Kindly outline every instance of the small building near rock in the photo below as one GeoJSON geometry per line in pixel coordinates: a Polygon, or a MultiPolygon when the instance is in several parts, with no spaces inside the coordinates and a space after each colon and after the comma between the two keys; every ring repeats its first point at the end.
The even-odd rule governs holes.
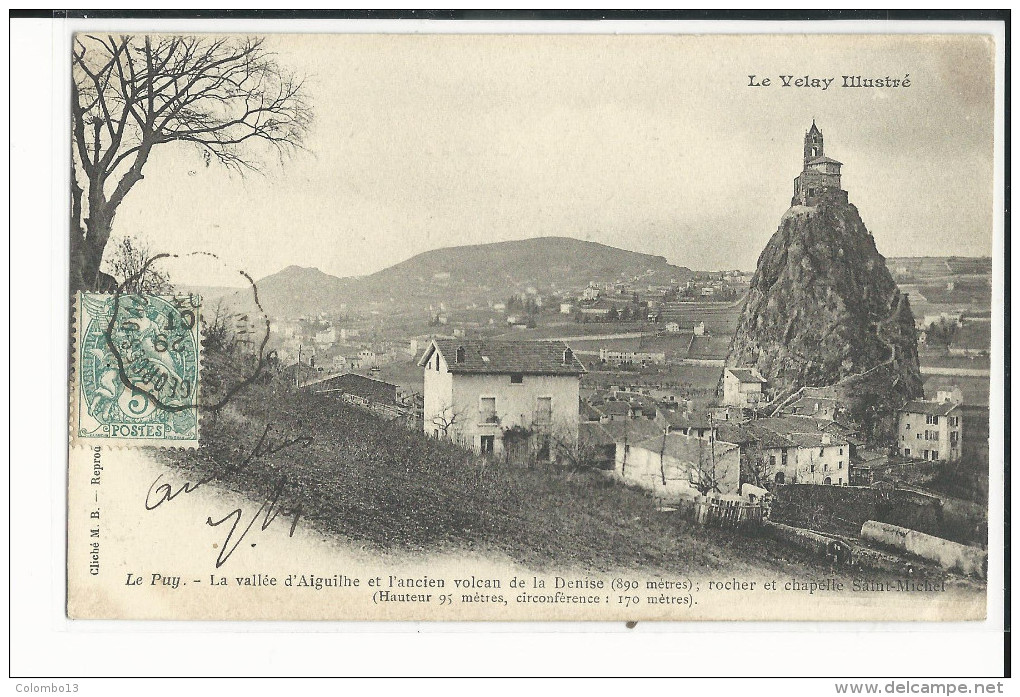
{"type": "Polygon", "coordinates": [[[763,401],[763,389],[767,382],[756,368],[725,368],[723,385],[724,389],[723,404],[727,406],[733,406],[743,408],[751,408],[763,401]]]}

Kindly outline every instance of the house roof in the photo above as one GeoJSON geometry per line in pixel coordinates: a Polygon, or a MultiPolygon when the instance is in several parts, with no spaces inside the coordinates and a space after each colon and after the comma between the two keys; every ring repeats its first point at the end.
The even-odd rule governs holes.
{"type": "Polygon", "coordinates": [[[714,442],[714,455],[718,457],[739,447],[738,445],[719,440],[712,440],[674,433],[651,436],[632,445],[636,447],[660,453],[677,459],[690,460],[699,457],[711,457],[714,442]]]}
{"type": "Polygon", "coordinates": [[[666,420],[673,428],[695,428],[699,429],[704,428],[709,428],[713,422],[711,415],[705,412],[667,412],[663,413],[666,420]]]}
{"type": "Polygon", "coordinates": [[[631,406],[628,402],[619,400],[608,400],[602,406],[602,410],[608,415],[629,415],[631,406]]]}
{"type": "Polygon", "coordinates": [[[823,157],[816,158],[808,162],[808,165],[817,164],[826,164],[828,163],[842,165],[842,163],[832,158],[825,156],[821,156],[823,157]]]}
{"type": "Polygon", "coordinates": [[[752,368],[748,369],[742,368],[727,368],[726,370],[737,378],[740,382],[753,383],[764,383],[768,382],[760,375],[757,370],[752,368]]]}
{"type": "Polygon", "coordinates": [[[662,433],[662,429],[652,421],[641,419],[601,423],[592,423],[586,424],[589,433],[596,438],[596,442],[616,442],[636,443],[662,433]]]}
{"type": "Polygon", "coordinates": [[[953,402],[941,402],[918,400],[907,402],[900,410],[902,412],[920,414],[946,416],[960,405],[953,402]]]}
{"type": "Polygon", "coordinates": [[[579,413],[582,421],[599,421],[603,414],[600,410],[585,400],[581,400],[579,406],[579,413]]]}
{"type": "Polygon", "coordinates": [[[759,443],[762,447],[767,449],[782,448],[790,448],[797,447],[797,443],[785,436],[769,429],[763,426],[757,426],[754,421],[744,425],[744,430],[752,441],[759,443]]]}
{"type": "Polygon", "coordinates": [[[799,447],[824,447],[848,444],[845,436],[837,432],[833,434],[831,427],[828,431],[829,423],[808,417],[796,416],[782,416],[759,419],[748,424],[758,430],[767,431],[779,436],[781,440],[791,441],[799,447]]]}
{"type": "Polygon", "coordinates": [[[505,374],[510,373],[556,375],[579,375],[587,371],[572,351],[568,362],[564,362],[564,353],[570,350],[566,343],[558,341],[503,341],[464,339],[434,339],[417,364],[423,367],[437,349],[442,355],[451,373],[476,374],[505,374]],[[462,363],[457,361],[458,348],[464,348],[462,363]]]}
{"type": "Polygon", "coordinates": [[[804,396],[785,406],[782,411],[786,413],[797,414],[810,415],[821,412],[834,415],[839,405],[838,400],[831,398],[825,398],[804,396]]]}

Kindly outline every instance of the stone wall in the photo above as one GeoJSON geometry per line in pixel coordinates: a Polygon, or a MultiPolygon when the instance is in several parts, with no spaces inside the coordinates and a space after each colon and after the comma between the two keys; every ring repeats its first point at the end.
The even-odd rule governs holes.
{"type": "Polygon", "coordinates": [[[935,535],[942,534],[943,521],[941,503],[939,499],[908,491],[890,489],[886,490],[867,487],[846,487],[806,484],[797,484],[778,487],[769,519],[777,522],[820,531],[855,537],[859,536],[862,525],[869,520],[885,522],[935,535]]]}

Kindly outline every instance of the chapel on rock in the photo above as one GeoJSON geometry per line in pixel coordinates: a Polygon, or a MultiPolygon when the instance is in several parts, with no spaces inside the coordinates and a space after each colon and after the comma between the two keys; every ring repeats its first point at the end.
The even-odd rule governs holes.
{"type": "Polygon", "coordinates": [[[794,181],[794,194],[790,205],[816,206],[823,201],[849,202],[847,192],[842,189],[840,170],[842,163],[824,155],[823,135],[813,120],[810,129],[806,132],[804,140],[804,149],[803,170],[794,181]]]}

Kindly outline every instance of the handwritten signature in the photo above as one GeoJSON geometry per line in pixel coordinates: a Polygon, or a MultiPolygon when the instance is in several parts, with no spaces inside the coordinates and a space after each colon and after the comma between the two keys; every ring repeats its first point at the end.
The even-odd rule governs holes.
{"type": "MultiPolygon", "coordinates": [[[[244,459],[221,468],[214,468],[211,473],[193,482],[186,482],[175,488],[171,483],[163,481],[164,472],[157,476],[148,489],[145,500],[145,508],[151,511],[183,494],[189,494],[212,481],[242,470],[257,459],[294,447],[306,447],[313,442],[312,436],[302,436],[291,439],[276,440],[271,437],[272,424],[267,424],[251,451],[244,459]]],[[[259,519],[262,518],[261,530],[265,531],[279,515],[293,516],[288,536],[293,537],[301,512],[301,504],[288,508],[281,503],[288,480],[286,475],[281,475],[277,480],[268,499],[264,501],[245,526],[241,527],[245,514],[242,508],[235,509],[216,521],[210,515],[205,523],[211,527],[230,524],[216,560],[216,568],[220,567],[227,561],[259,519]]]]}

